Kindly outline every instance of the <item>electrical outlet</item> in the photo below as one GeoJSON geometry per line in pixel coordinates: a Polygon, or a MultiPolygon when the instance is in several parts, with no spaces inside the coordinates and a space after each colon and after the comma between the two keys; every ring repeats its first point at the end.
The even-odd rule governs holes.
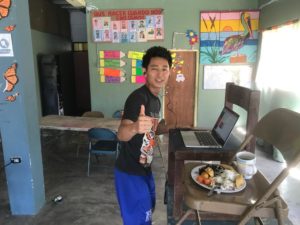
{"type": "Polygon", "coordinates": [[[21,163],[21,157],[14,157],[10,158],[11,163],[16,164],[21,163]]]}

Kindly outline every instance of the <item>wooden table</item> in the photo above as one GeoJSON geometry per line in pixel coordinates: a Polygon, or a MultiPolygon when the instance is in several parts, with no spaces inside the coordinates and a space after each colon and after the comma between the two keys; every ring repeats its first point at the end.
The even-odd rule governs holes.
{"type": "Polygon", "coordinates": [[[222,149],[205,149],[189,148],[185,147],[184,143],[181,136],[179,129],[174,129],[169,131],[169,136],[168,159],[168,185],[173,186],[174,190],[173,199],[174,200],[173,207],[173,217],[178,218],[182,213],[181,205],[183,201],[183,191],[184,189],[183,182],[184,160],[191,160],[220,161],[224,163],[228,163],[233,159],[236,152],[241,142],[232,134],[229,139],[225,145],[222,149]]]}
{"type": "Polygon", "coordinates": [[[120,119],[110,118],[106,118],[84,117],[62,116],[54,115],[49,115],[41,118],[40,123],[40,128],[45,129],[69,130],[76,131],[87,131],[91,128],[95,127],[108,128],[117,131],[120,123],[120,119]]]}

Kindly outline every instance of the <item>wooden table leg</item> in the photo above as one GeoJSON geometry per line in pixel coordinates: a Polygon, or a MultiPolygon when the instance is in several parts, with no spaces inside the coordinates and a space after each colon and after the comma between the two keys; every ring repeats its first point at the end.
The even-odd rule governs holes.
{"type": "Polygon", "coordinates": [[[183,201],[183,191],[184,187],[183,182],[184,164],[184,160],[176,160],[175,158],[175,169],[176,173],[174,175],[174,192],[173,213],[173,217],[176,219],[180,217],[182,213],[182,207],[181,205],[183,201]]]}

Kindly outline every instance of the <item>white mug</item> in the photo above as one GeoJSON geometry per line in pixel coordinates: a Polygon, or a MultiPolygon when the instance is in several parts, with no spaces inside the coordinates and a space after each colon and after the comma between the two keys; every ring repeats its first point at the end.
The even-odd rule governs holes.
{"type": "Polygon", "coordinates": [[[250,152],[246,151],[241,151],[236,154],[237,166],[239,173],[243,175],[245,179],[251,179],[253,175],[257,172],[256,163],[256,158],[254,154],[250,152]]]}

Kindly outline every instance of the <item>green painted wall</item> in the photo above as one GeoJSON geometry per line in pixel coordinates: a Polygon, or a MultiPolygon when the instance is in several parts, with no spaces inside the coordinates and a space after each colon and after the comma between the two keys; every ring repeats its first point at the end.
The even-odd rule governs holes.
{"type": "Polygon", "coordinates": [[[36,81],[36,85],[35,90],[36,88],[38,107],[38,113],[40,118],[41,116],[41,106],[40,89],[38,73],[38,69],[37,56],[39,54],[51,54],[55,53],[71,51],[72,47],[71,43],[68,39],[51,34],[42,32],[35,30],[31,30],[32,42],[33,52],[34,68],[36,81]]]}
{"type": "MultiPolygon", "coordinates": [[[[260,19],[260,25],[262,29],[265,29],[272,26],[277,25],[283,24],[289,20],[296,19],[300,19],[300,0],[280,0],[269,5],[261,9],[260,19]]],[[[286,91],[277,90],[277,89],[272,90],[262,90],[261,95],[260,113],[260,117],[264,115],[271,110],[279,107],[283,107],[291,109],[295,111],[300,112],[300,96],[294,93],[286,91]]],[[[260,0],[259,4],[261,5],[269,1],[264,0],[264,1],[260,0]]]]}
{"type": "MultiPolygon", "coordinates": [[[[298,0],[279,0],[263,8],[262,8],[260,16],[260,27],[263,29],[276,25],[279,25],[286,22],[286,21],[298,18],[299,20],[300,16],[300,1],[298,0]]],[[[263,5],[265,3],[271,1],[269,0],[259,0],[259,5],[263,5]]]]}
{"type": "MultiPolygon", "coordinates": [[[[220,0],[216,1],[208,0],[200,0],[196,1],[188,0],[184,1],[180,0],[125,0],[121,1],[117,0],[90,0],[89,4],[97,7],[102,10],[109,9],[149,8],[164,8],[165,41],[159,42],[140,43],[128,44],[95,44],[92,40],[92,36],[90,14],[87,12],[87,19],[89,51],[91,98],[92,110],[98,110],[103,112],[106,117],[110,117],[116,109],[123,108],[124,102],[130,92],[139,86],[128,82],[121,84],[100,84],[98,80],[97,67],[97,51],[102,50],[121,50],[125,52],[131,50],[144,51],[151,46],[156,45],[160,45],[170,49],[172,48],[172,38],[173,32],[186,32],[187,29],[192,29],[199,32],[199,17],[200,11],[209,10],[228,10],[251,9],[256,9],[258,4],[258,0],[220,0]]],[[[206,91],[202,90],[203,66],[199,66],[199,77],[198,118],[198,126],[205,127],[210,127],[215,121],[224,103],[224,90],[212,90],[206,91]]],[[[189,49],[188,43],[186,38],[177,38],[175,47],[189,49]]],[[[195,49],[200,47],[196,44],[195,49]]],[[[126,71],[130,68],[126,66],[126,71]]]]}

